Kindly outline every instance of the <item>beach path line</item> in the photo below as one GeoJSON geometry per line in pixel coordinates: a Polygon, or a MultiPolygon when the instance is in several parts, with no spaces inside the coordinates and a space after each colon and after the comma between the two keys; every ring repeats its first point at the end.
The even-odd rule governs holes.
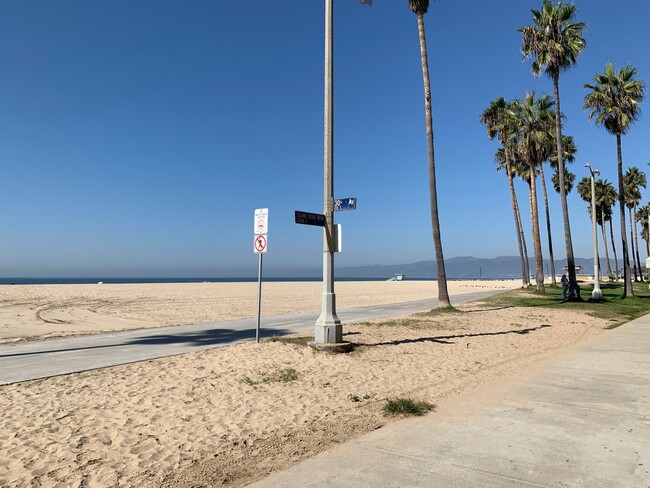
{"type": "MultiPolygon", "coordinates": [[[[0,346],[0,385],[97,369],[209,349],[255,339],[256,318],[244,319],[180,326],[176,326],[34,341],[22,342],[0,346]]],[[[350,323],[408,314],[432,309],[438,304],[437,299],[433,299],[341,309],[336,312],[343,323],[350,323]]],[[[261,320],[261,337],[265,337],[303,332],[312,329],[320,313],[315,311],[296,314],[266,317],[261,320]]],[[[499,290],[491,290],[455,295],[451,299],[454,305],[473,301],[504,292],[499,290]]]]}

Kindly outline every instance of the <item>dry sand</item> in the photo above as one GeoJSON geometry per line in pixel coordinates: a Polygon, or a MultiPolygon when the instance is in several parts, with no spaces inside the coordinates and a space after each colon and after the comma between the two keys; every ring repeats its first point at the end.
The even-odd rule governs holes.
{"type": "MultiPolygon", "coordinates": [[[[394,420],[381,414],[386,398],[407,397],[442,405],[498,378],[514,376],[547,356],[601,333],[607,322],[567,310],[507,308],[487,309],[474,303],[461,306],[465,313],[422,315],[344,326],[345,338],[359,345],[347,356],[318,353],[305,346],[273,342],[240,344],[175,357],[0,387],[0,443],[4,451],[0,463],[0,487],[160,487],[241,486],[346,440],[394,420]]],[[[165,285],[159,299],[137,285],[131,285],[141,299],[125,303],[123,313],[117,305],[121,293],[104,285],[86,298],[78,291],[61,290],[58,298],[104,304],[93,312],[158,325],[196,321],[196,316],[217,320],[229,317],[213,302],[217,285],[194,285],[199,292],[192,298],[165,285]]],[[[342,306],[422,297],[418,283],[342,284],[337,290],[357,288],[356,299],[342,306]],[[374,296],[384,292],[389,298],[374,296]]],[[[48,303],[52,311],[57,299],[46,294],[57,287],[26,287],[18,293],[27,303],[32,296],[40,300],[31,313],[48,303]]],[[[303,296],[305,284],[282,284],[274,293],[288,302],[303,296]]],[[[281,314],[294,310],[295,304],[278,305],[281,314]]],[[[458,282],[456,292],[468,290],[458,282]]],[[[230,291],[228,300],[241,291],[230,291]]],[[[236,308],[243,315],[246,307],[236,308]]]]}
{"type": "MultiPolygon", "coordinates": [[[[0,287],[0,343],[27,339],[56,337],[132,329],[201,323],[255,317],[257,312],[257,283],[184,283],[177,284],[8,285],[0,287]]],[[[437,297],[437,283],[430,281],[405,281],[401,282],[339,282],[335,285],[338,308],[394,303],[437,297]]],[[[322,284],[318,282],[284,283],[263,283],[263,315],[267,316],[319,310],[321,305],[322,284]]],[[[454,295],[489,289],[505,290],[520,286],[516,280],[506,281],[449,281],[449,295],[454,295]]]]}

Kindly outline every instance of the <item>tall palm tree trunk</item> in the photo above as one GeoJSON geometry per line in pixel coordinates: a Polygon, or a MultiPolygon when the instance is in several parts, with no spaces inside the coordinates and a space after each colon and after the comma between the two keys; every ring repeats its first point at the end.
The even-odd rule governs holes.
{"type": "Polygon", "coordinates": [[[634,275],[634,281],[637,282],[638,280],[637,269],[634,257],[635,249],[634,241],[633,224],[633,212],[632,208],[628,208],[628,214],[630,222],[630,233],[631,253],[632,271],[634,275]]]}
{"type": "Polygon", "coordinates": [[[564,161],[562,148],[561,117],[559,89],[559,73],[556,73],[553,77],[554,94],[555,100],[556,136],[557,156],[561,205],[563,217],[567,265],[568,269],[570,287],[575,287],[578,291],[575,267],[575,261],[573,251],[571,234],[569,217],[564,178],[564,161]]]}
{"type": "Polygon", "coordinates": [[[546,183],[545,182],[545,177],[543,167],[543,163],[540,166],[540,174],[542,183],[544,200],[545,206],[545,212],[547,231],[548,242],[550,263],[550,267],[551,281],[552,285],[556,285],[556,275],[555,271],[553,249],[552,242],[551,227],[546,183]]]}
{"type": "Polygon", "coordinates": [[[638,236],[637,215],[637,210],[638,206],[636,202],[634,205],[634,218],[633,222],[634,230],[634,241],[636,262],[636,266],[638,270],[639,279],[642,283],[644,281],[639,252],[639,240],[638,236]]]}
{"type": "Polygon", "coordinates": [[[530,172],[531,172],[529,180],[530,206],[533,240],[535,263],[535,274],[536,288],[539,292],[544,290],[543,258],[542,253],[539,227],[538,210],[536,188],[536,181],[535,168],[533,164],[530,164],[530,172]]]}
{"type": "Polygon", "coordinates": [[[632,209],[628,207],[628,211],[627,214],[630,219],[630,245],[632,246],[632,250],[630,254],[632,254],[632,273],[634,273],[634,281],[639,281],[639,277],[636,274],[636,264],[634,261],[634,231],[632,231],[632,209]]]}
{"type": "Polygon", "coordinates": [[[618,280],[620,276],[620,272],[617,255],[614,236],[613,229],[612,219],[610,219],[609,224],[611,241],[612,243],[612,247],[614,256],[616,273],[616,279],[618,280]]]}
{"type": "Polygon", "coordinates": [[[527,250],[527,246],[520,213],[518,207],[518,218],[519,232],[521,236],[524,254],[526,270],[526,274],[527,280],[526,278],[527,287],[530,286],[530,262],[527,250]]]}
{"type": "Polygon", "coordinates": [[[428,163],[430,198],[432,231],[436,258],[438,290],[438,308],[444,308],[451,307],[448,291],[444,260],[441,239],[438,210],[434,149],[434,141],[431,100],[431,94],[427,52],[425,30],[423,14],[418,12],[417,16],[424,89],[426,124],[426,129],[428,153],[428,163]]]}
{"type": "Polygon", "coordinates": [[[526,288],[529,284],[529,280],[527,272],[527,267],[525,261],[522,240],[522,235],[520,231],[520,220],[516,195],[510,161],[506,155],[506,171],[508,177],[511,201],[517,236],[519,252],[520,253],[522,277],[522,286],[526,288]]]}
{"type": "Polygon", "coordinates": [[[612,272],[611,267],[610,260],[608,252],[608,247],[606,234],[605,227],[605,212],[601,210],[601,223],[600,223],[603,240],[605,254],[607,267],[607,276],[610,277],[612,276],[612,272]]]}
{"type": "Polygon", "coordinates": [[[620,224],[621,240],[623,256],[623,267],[624,289],[623,298],[634,295],[631,278],[629,259],[628,248],[626,237],[625,210],[625,199],[623,173],[622,151],[621,144],[621,135],[616,133],[617,155],[618,180],[620,224]]]}

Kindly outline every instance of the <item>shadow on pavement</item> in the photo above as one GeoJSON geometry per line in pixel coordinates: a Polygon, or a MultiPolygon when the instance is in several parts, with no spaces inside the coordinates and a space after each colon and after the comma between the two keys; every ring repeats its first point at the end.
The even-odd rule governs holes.
{"type": "MultiPolygon", "coordinates": [[[[255,329],[245,329],[243,330],[224,328],[222,329],[213,329],[197,332],[177,334],[154,334],[111,344],[47,350],[7,354],[0,354],[0,358],[27,356],[77,351],[138,345],[143,346],[185,345],[189,348],[214,345],[227,344],[247,339],[254,339],[255,335],[255,329]]],[[[286,335],[288,332],[282,330],[272,329],[260,329],[260,337],[275,335],[286,335]]]]}

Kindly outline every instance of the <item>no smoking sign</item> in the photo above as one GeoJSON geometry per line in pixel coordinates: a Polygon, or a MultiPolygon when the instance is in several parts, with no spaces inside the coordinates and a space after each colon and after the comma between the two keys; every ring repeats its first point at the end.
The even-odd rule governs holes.
{"type": "Polygon", "coordinates": [[[267,236],[263,235],[259,235],[254,237],[254,252],[258,254],[267,252],[267,236]]]}

